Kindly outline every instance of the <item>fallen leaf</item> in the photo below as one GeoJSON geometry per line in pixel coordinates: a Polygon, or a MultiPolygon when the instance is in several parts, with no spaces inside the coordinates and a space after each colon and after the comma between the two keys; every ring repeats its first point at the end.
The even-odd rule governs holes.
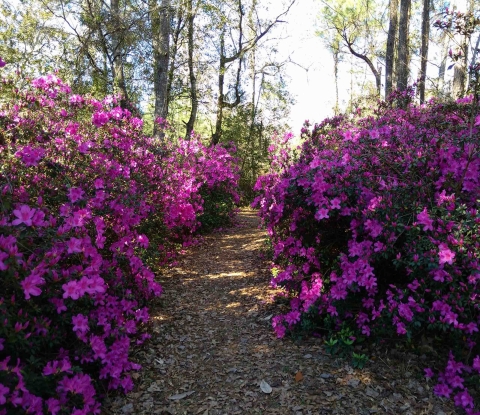
{"type": "Polygon", "coordinates": [[[379,395],[379,393],[373,389],[369,387],[367,387],[365,394],[373,398],[377,398],[379,395]]]}
{"type": "Polygon", "coordinates": [[[266,381],[262,380],[260,383],[260,388],[264,393],[269,394],[272,392],[272,388],[271,387],[266,381]]]}
{"type": "MultiPolygon", "coordinates": [[[[346,383],[353,388],[355,388],[360,384],[360,380],[356,379],[351,379],[346,383]]],[[[368,393],[367,394],[368,396],[368,393]]]]}
{"type": "Polygon", "coordinates": [[[173,395],[169,397],[168,398],[168,399],[173,400],[180,400],[186,397],[191,395],[192,394],[196,392],[194,391],[190,391],[179,394],[173,395]]]}
{"type": "Polygon", "coordinates": [[[302,375],[301,371],[298,371],[295,376],[295,382],[299,382],[303,380],[303,373],[302,375]]]}

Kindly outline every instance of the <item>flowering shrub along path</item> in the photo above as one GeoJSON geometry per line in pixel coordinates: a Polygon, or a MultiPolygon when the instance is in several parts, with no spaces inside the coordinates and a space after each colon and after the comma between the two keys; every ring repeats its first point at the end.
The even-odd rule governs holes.
{"type": "Polygon", "coordinates": [[[432,101],[424,106],[405,105],[412,98],[407,91],[374,108],[374,116],[336,117],[303,131],[305,142],[299,155],[292,158],[286,149],[280,148],[272,163],[272,172],[258,180],[256,187],[262,194],[255,200],[272,241],[276,271],[273,284],[288,291],[290,310],[272,318],[277,337],[309,331],[330,332],[333,342],[358,341],[367,338],[378,341],[402,342],[418,348],[424,341],[442,354],[434,367],[425,366],[425,376],[435,382],[434,393],[451,399],[469,414],[480,414],[480,239],[480,117],[478,103],[470,96],[449,104],[432,101]]]}
{"type": "Polygon", "coordinates": [[[3,79],[0,92],[0,414],[98,414],[105,390],[130,391],[133,387],[132,374],[141,367],[131,360],[131,348],[144,342],[150,336],[141,330],[149,318],[147,303],[162,293],[151,267],[171,260],[179,247],[190,245],[201,223],[205,228],[229,222],[237,198],[237,177],[234,157],[223,147],[206,147],[196,140],[159,143],[142,134],[142,120],[118,106],[115,96],[102,100],[72,94],[70,88],[54,75],[34,79],[26,88],[18,88],[14,81],[3,79]]]}
{"type": "Polygon", "coordinates": [[[203,414],[208,415],[261,414],[350,414],[386,414],[437,415],[454,414],[453,403],[433,396],[432,386],[423,377],[423,360],[407,353],[393,350],[386,352],[375,351],[374,361],[369,361],[363,370],[353,369],[347,360],[337,358],[325,353],[322,339],[311,337],[295,342],[291,338],[279,339],[272,333],[271,322],[272,315],[286,312],[287,306],[283,301],[272,302],[272,296],[279,292],[269,286],[270,273],[268,261],[263,259],[265,232],[258,229],[257,211],[241,210],[237,227],[207,236],[203,244],[189,249],[175,268],[163,271],[161,279],[164,292],[151,311],[151,338],[145,345],[138,347],[134,359],[144,367],[136,376],[135,389],[126,396],[112,396],[103,413],[116,415],[141,414],[203,414]]]}

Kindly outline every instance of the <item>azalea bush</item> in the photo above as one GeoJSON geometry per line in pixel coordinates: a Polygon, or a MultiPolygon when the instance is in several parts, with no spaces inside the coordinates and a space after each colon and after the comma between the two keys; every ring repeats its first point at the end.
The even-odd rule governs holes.
{"type": "Polygon", "coordinates": [[[403,338],[412,343],[422,337],[435,339],[452,349],[446,369],[437,376],[430,368],[426,374],[437,379],[435,391],[440,396],[451,397],[469,413],[475,413],[473,396],[478,392],[480,365],[480,228],[480,116],[473,96],[448,104],[432,101],[423,106],[397,104],[411,101],[413,91],[409,90],[379,105],[372,116],[340,116],[326,120],[310,129],[308,123],[303,130],[304,143],[300,154],[296,157],[283,148],[271,149],[275,164],[271,172],[257,181],[256,190],[260,193],[255,203],[271,238],[276,272],[271,284],[284,288],[290,297],[290,312],[273,318],[273,327],[279,338],[302,329],[319,330],[341,330],[354,327],[356,337],[403,338]]]}
{"type": "Polygon", "coordinates": [[[142,134],[142,120],[119,106],[117,97],[108,97],[101,101],[72,93],[70,87],[52,74],[32,81],[28,87],[19,89],[13,79],[3,79],[0,97],[0,274],[0,414],[92,414],[100,412],[100,402],[106,388],[128,392],[134,387],[130,374],[140,366],[130,360],[131,345],[143,343],[149,336],[142,329],[148,319],[148,301],[162,293],[150,266],[168,262],[175,254],[175,250],[191,243],[201,224],[198,219],[205,211],[200,189],[206,195],[221,188],[227,196],[235,200],[238,177],[234,157],[223,147],[205,147],[199,140],[158,142],[142,134]]]}

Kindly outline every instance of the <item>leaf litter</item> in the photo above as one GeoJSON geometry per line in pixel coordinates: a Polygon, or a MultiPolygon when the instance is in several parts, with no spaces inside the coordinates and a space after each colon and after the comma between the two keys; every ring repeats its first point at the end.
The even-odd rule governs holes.
{"type": "Polygon", "coordinates": [[[433,396],[433,385],[427,383],[423,377],[424,358],[402,351],[367,351],[371,359],[363,370],[350,368],[347,360],[329,355],[323,350],[322,339],[312,337],[298,341],[276,338],[271,327],[271,316],[288,311],[285,305],[272,299],[277,291],[270,287],[269,263],[265,260],[263,252],[266,233],[260,229],[256,211],[241,209],[236,227],[206,236],[201,244],[188,250],[175,267],[163,269],[159,281],[165,290],[161,299],[151,306],[152,323],[149,330],[152,337],[146,345],[137,348],[132,359],[143,365],[136,377],[135,388],[128,396],[108,395],[102,413],[106,415],[146,414],[175,415],[298,414],[365,415],[369,414],[448,415],[459,413],[449,401],[433,396]]]}

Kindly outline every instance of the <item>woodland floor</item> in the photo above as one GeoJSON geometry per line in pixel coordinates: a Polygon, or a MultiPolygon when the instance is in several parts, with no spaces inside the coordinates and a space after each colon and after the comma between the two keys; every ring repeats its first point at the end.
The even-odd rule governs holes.
{"type": "Polygon", "coordinates": [[[365,352],[371,359],[362,370],[353,369],[347,360],[331,356],[324,351],[321,338],[309,338],[299,341],[275,338],[271,325],[271,316],[285,311],[285,306],[271,300],[275,290],[269,287],[270,273],[262,252],[266,234],[259,226],[255,211],[244,209],[240,212],[237,227],[205,237],[204,243],[189,250],[174,268],[166,269],[160,279],[165,291],[159,302],[151,308],[151,341],[136,350],[134,359],[144,367],[136,375],[136,388],[128,396],[109,396],[104,408],[105,415],[152,414],[190,414],[213,415],[255,414],[412,414],[444,415],[457,413],[451,403],[433,396],[432,384],[428,384],[422,374],[432,355],[419,357],[396,349],[383,351],[372,349],[365,352]],[[271,386],[272,393],[264,393],[259,386],[263,380],[271,386]]]}

